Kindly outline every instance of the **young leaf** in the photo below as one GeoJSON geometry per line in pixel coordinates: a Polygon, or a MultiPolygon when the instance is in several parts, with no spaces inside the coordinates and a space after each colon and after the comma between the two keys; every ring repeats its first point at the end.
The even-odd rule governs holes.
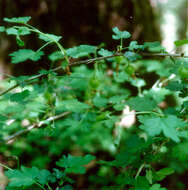
{"type": "Polygon", "coordinates": [[[181,120],[174,115],[169,115],[167,116],[162,118],[153,116],[154,117],[144,116],[138,116],[139,120],[143,125],[140,126],[141,129],[145,130],[148,134],[150,136],[154,136],[158,135],[162,132],[166,137],[171,139],[176,142],[179,142],[180,140],[179,138],[180,134],[176,129],[180,127],[183,127],[187,124],[181,120]]]}
{"type": "Polygon", "coordinates": [[[165,85],[165,88],[170,90],[173,91],[179,91],[183,90],[183,84],[178,81],[170,81],[166,87],[165,85]]]}
{"type": "Polygon", "coordinates": [[[124,53],[124,56],[130,61],[136,61],[136,60],[141,58],[142,57],[138,54],[134,52],[128,51],[124,53]]]}
{"type": "Polygon", "coordinates": [[[119,104],[122,103],[126,98],[127,100],[127,97],[131,94],[127,93],[126,95],[119,95],[113,96],[109,98],[109,103],[115,104],[119,104]]]}
{"type": "Polygon", "coordinates": [[[27,17],[21,17],[7,18],[2,19],[7,22],[14,23],[20,23],[25,24],[32,18],[29,16],[27,17]]]}
{"type": "Polygon", "coordinates": [[[16,37],[16,41],[19,46],[22,47],[25,45],[24,40],[23,42],[18,34],[16,37]]]}
{"type": "Polygon", "coordinates": [[[154,52],[159,52],[164,51],[164,47],[162,47],[160,42],[156,41],[154,42],[145,42],[144,44],[144,48],[147,48],[149,51],[154,52]]]}
{"type": "Polygon", "coordinates": [[[47,183],[50,176],[51,175],[49,171],[45,170],[39,170],[39,169],[35,167],[29,168],[25,168],[27,167],[22,166],[20,170],[10,170],[5,172],[5,175],[9,178],[10,182],[9,181],[9,186],[14,187],[30,186],[36,183],[37,182],[41,184],[45,184],[47,183]]]}
{"type": "MultiPolygon", "coordinates": [[[[104,56],[112,56],[113,54],[113,52],[105,49],[101,48],[98,52],[99,55],[104,56]]],[[[113,59],[115,58],[109,58],[106,60],[111,61],[115,60],[113,59]]]]}
{"type": "Polygon", "coordinates": [[[68,56],[75,58],[87,57],[88,56],[92,53],[94,54],[95,53],[97,48],[96,46],[86,45],[82,45],[78,46],[75,46],[77,47],[67,49],[67,51],[66,51],[68,56]]]}
{"type": "Polygon", "coordinates": [[[155,177],[154,175],[155,180],[160,181],[164,179],[165,177],[174,173],[174,169],[170,168],[164,168],[156,172],[155,173],[155,177]]]}
{"type": "Polygon", "coordinates": [[[6,28],[6,33],[9,35],[27,35],[31,33],[30,30],[26,27],[19,27],[18,29],[16,28],[12,27],[7,29],[6,28]]]}
{"type": "Polygon", "coordinates": [[[131,41],[128,48],[129,48],[130,51],[137,50],[144,50],[144,45],[138,45],[138,42],[136,41],[131,41]]]}
{"type": "Polygon", "coordinates": [[[29,96],[30,92],[29,90],[24,90],[23,92],[17,93],[14,94],[10,96],[10,100],[14,102],[19,102],[24,100],[29,96]]]}
{"type": "Polygon", "coordinates": [[[105,49],[101,48],[98,52],[99,55],[104,56],[109,56],[113,55],[113,52],[105,49]]]}
{"type": "Polygon", "coordinates": [[[85,111],[85,110],[90,108],[89,105],[78,101],[77,99],[74,99],[70,100],[64,100],[61,105],[62,107],[63,108],[69,111],[70,111],[78,113],[85,111]]]}
{"type": "Polygon", "coordinates": [[[32,50],[28,49],[21,49],[19,50],[14,52],[8,55],[12,56],[11,57],[11,62],[14,63],[18,63],[23,62],[30,59],[30,60],[34,61],[38,61],[44,53],[42,51],[36,52],[32,50]]]}
{"type": "Polygon", "coordinates": [[[132,109],[133,109],[137,111],[151,111],[155,108],[156,108],[157,105],[155,101],[152,99],[148,97],[135,97],[131,98],[126,102],[128,106],[129,105],[131,108],[132,109]]]}
{"type": "Polygon", "coordinates": [[[46,34],[39,34],[39,38],[45,41],[46,42],[54,42],[52,41],[58,42],[62,37],[61,36],[57,36],[53,34],[49,34],[45,33],[46,34]]]}
{"type": "Polygon", "coordinates": [[[161,185],[159,184],[153,184],[152,187],[149,188],[149,190],[166,190],[166,188],[161,188],[161,185]]]}
{"type": "Polygon", "coordinates": [[[185,40],[179,40],[174,42],[174,43],[177,47],[180,46],[187,44],[188,44],[188,39],[183,39],[185,40]]]}
{"type": "Polygon", "coordinates": [[[116,27],[115,27],[112,29],[115,34],[116,35],[112,35],[112,38],[116,40],[122,39],[126,39],[131,37],[131,34],[129,32],[125,31],[121,31],[116,27]]]}
{"type": "Polygon", "coordinates": [[[85,174],[83,173],[85,173],[85,169],[84,165],[86,165],[91,162],[91,161],[95,159],[95,156],[89,155],[83,156],[85,157],[81,157],[69,155],[66,157],[67,156],[63,156],[60,160],[56,162],[56,165],[60,167],[65,168],[65,171],[69,173],[85,174]]]}
{"type": "Polygon", "coordinates": [[[108,100],[105,98],[99,96],[95,96],[95,98],[93,100],[94,105],[99,108],[105,107],[107,104],[108,100]]]}
{"type": "Polygon", "coordinates": [[[54,52],[47,57],[52,61],[56,61],[60,59],[63,59],[64,58],[64,54],[63,56],[62,52],[58,51],[56,51],[54,52]]]}

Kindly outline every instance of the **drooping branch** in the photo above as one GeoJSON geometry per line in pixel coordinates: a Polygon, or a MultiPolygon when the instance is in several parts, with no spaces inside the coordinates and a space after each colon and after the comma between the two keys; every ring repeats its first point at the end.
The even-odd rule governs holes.
{"type": "Polygon", "coordinates": [[[0,142],[1,143],[8,142],[12,140],[21,135],[30,131],[34,128],[39,128],[45,125],[49,122],[57,120],[65,116],[70,114],[72,112],[67,111],[67,112],[62,113],[58,115],[49,117],[48,119],[41,121],[38,123],[33,124],[29,126],[25,129],[19,131],[11,135],[6,137],[1,141],[0,142]]]}
{"type": "MultiPolygon", "coordinates": [[[[69,63],[70,68],[72,66],[83,64],[88,64],[93,63],[93,62],[107,59],[112,58],[118,56],[122,56],[125,54],[121,53],[115,53],[114,55],[99,57],[85,60],[77,61],[76,61],[69,63]]],[[[172,57],[179,58],[177,57],[181,58],[180,57],[184,58],[188,58],[188,56],[182,54],[178,54],[162,53],[144,53],[140,52],[142,53],[138,53],[143,56],[158,57],[172,57]]],[[[39,74],[31,77],[25,80],[24,79],[22,83],[26,83],[31,81],[35,79],[41,78],[43,76],[48,74],[44,73],[45,74],[39,74]]],[[[18,83],[9,88],[1,92],[0,95],[1,96],[16,88],[21,84],[18,83]]],[[[63,69],[62,66],[59,66],[51,70],[51,71],[55,72],[54,71],[62,70],[63,69]]]]}

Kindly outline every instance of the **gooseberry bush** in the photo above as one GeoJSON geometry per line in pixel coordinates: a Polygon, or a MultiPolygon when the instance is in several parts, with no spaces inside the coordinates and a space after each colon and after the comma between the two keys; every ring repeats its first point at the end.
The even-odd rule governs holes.
{"type": "MultiPolygon", "coordinates": [[[[35,75],[29,76],[24,75],[16,77],[9,75],[5,80],[1,81],[0,102],[0,150],[3,160],[0,164],[4,169],[4,179],[6,179],[6,190],[29,189],[42,190],[101,189],[159,190],[172,189],[185,189],[183,182],[179,178],[188,168],[188,125],[187,121],[188,115],[188,60],[184,54],[168,54],[159,42],[146,42],[140,46],[137,41],[128,41],[131,35],[128,31],[121,31],[116,27],[112,29],[112,40],[118,41],[119,45],[112,50],[103,46],[81,45],[71,48],[64,48],[60,42],[64,40],[59,36],[42,32],[29,24],[30,17],[19,17],[17,18],[4,18],[8,25],[0,27],[0,32],[15,36],[19,49],[9,55],[12,64],[16,64],[15,68],[19,69],[19,64],[41,61],[46,56],[49,69],[41,69],[35,75]],[[31,34],[42,41],[43,45],[33,50],[29,49],[29,44],[25,44],[24,39],[31,34]],[[45,54],[45,47],[52,45],[58,48],[49,54],[45,54]]],[[[175,41],[176,46],[184,45],[188,40],[175,41]]]]}

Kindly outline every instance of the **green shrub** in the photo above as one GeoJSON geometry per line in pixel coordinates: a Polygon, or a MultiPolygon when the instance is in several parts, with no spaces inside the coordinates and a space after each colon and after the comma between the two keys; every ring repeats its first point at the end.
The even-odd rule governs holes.
{"type": "MultiPolygon", "coordinates": [[[[120,40],[120,44],[114,51],[91,45],[82,45],[67,49],[60,44],[61,37],[51,34],[44,33],[28,24],[30,17],[9,18],[3,20],[15,25],[11,27],[0,27],[0,32],[5,32],[9,35],[15,35],[17,43],[20,49],[10,54],[12,64],[36,62],[48,55],[49,70],[40,70],[38,74],[30,76],[9,77],[0,84],[5,89],[0,92],[0,117],[1,141],[0,152],[7,160],[6,164],[1,163],[0,165],[6,168],[5,174],[9,181],[5,190],[28,189],[64,190],[69,189],[104,189],[159,190],[164,190],[165,181],[161,183],[169,175],[177,176],[185,171],[188,167],[188,153],[187,149],[188,139],[187,121],[188,111],[188,73],[188,63],[186,55],[168,54],[159,42],[147,42],[141,45],[136,41],[131,41],[129,46],[125,47],[123,42],[132,35],[126,31],[120,31],[117,27],[113,28],[113,40],[120,40]],[[24,35],[29,35],[34,32],[45,44],[37,50],[28,49],[29,44],[26,45],[22,39],[24,35]],[[58,50],[49,55],[45,54],[45,46],[55,44],[58,50]]],[[[176,45],[184,45],[181,40],[176,45]]],[[[177,183],[173,189],[180,188],[177,183]]]]}

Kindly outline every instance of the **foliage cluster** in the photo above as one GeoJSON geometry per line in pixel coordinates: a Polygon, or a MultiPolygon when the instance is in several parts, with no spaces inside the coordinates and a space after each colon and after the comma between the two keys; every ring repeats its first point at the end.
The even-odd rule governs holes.
{"type": "MultiPolygon", "coordinates": [[[[124,46],[125,40],[132,36],[128,31],[120,31],[117,27],[113,28],[112,39],[120,41],[120,45],[112,52],[103,46],[82,45],[66,49],[60,44],[61,37],[51,34],[44,33],[28,24],[30,17],[20,17],[18,18],[7,18],[3,20],[15,26],[11,27],[0,26],[0,32],[4,32],[8,35],[14,35],[20,49],[10,54],[12,64],[18,64],[24,62],[28,64],[32,61],[36,62],[45,56],[45,47],[53,44],[57,46],[58,50],[48,55],[49,70],[41,69],[38,74],[31,76],[8,76],[6,80],[1,82],[0,103],[0,134],[1,142],[0,151],[6,161],[0,165],[6,168],[5,175],[8,181],[6,190],[27,189],[59,190],[72,189],[101,189],[162,190],[166,189],[164,181],[170,178],[170,174],[177,180],[179,175],[186,171],[188,167],[188,126],[187,122],[188,110],[188,62],[184,55],[168,54],[159,42],[146,42],[140,46],[137,41],[131,41],[128,46],[124,46]],[[43,46],[36,50],[26,49],[30,44],[25,44],[23,39],[33,33],[44,42],[43,46]]],[[[180,182],[172,185],[176,189],[184,189],[184,184],[180,182]]],[[[185,44],[188,40],[182,40],[174,43],[178,46],[185,44]]]]}

